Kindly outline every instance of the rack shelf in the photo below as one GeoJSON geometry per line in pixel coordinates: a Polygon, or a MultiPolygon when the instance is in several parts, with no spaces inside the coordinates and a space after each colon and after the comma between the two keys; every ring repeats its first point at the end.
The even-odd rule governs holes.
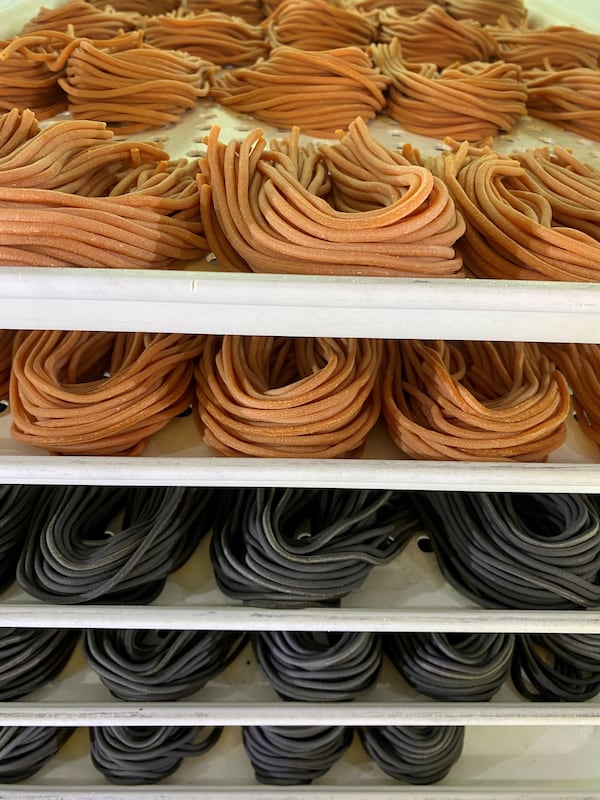
{"type": "Polygon", "coordinates": [[[510,704],[506,705],[440,704],[435,702],[414,704],[392,703],[355,703],[351,705],[298,703],[299,704],[237,702],[217,704],[189,704],[182,701],[170,704],[145,705],[140,703],[71,704],[64,702],[54,704],[32,703],[28,704],[15,701],[0,707],[0,718],[4,725],[34,726],[38,725],[71,727],[80,725],[105,726],[159,726],[168,725],[183,726],[206,725],[289,725],[292,719],[298,724],[327,726],[332,725],[380,726],[397,725],[431,726],[438,725],[467,725],[471,727],[557,726],[566,727],[587,725],[600,727],[600,705],[591,703],[583,706],[555,704],[535,704],[532,711],[527,705],[510,704]]]}
{"type": "Polygon", "coordinates": [[[470,279],[402,279],[296,276],[193,271],[173,272],[84,269],[2,268],[3,309],[2,327],[32,329],[63,329],[67,319],[71,330],[104,330],[263,335],[454,339],[554,341],[558,330],[563,341],[594,342],[600,323],[600,284],[570,284],[524,281],[501,281],[470,279]]]}

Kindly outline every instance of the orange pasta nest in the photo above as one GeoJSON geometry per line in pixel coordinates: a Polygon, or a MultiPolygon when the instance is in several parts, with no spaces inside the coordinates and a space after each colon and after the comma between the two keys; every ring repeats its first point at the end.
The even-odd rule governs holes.
{"type": "Polygon", "coordinates": [[[15,439],[60,454],[121,455],[138,455],[144,450],[150,436],[162,428],[174,417],[189,407],[193,396],[192,382],[194,362],[201,350],[202,337],[177,334],[144,334],[47,331],[34,331],[17,337],[12,366],[9,401],[13,420],[10,432],[15,439]]]}
{"type": "Polygon", "coordinates": [[[283,0],[266,20],[264,24],[269,42],[272,46],[285,45],[311,51],[329,50],[341,47],[351,46],[366,47],[376,38],[377,26],[366,15],[358,13],[351,8],[336,5],[324,0],[283,0]]]}
{"type": "Polygon", "coordinates": [[[577,67],[569,69],[555,70],[550,69],[525,71],[524,76],[528,94],[527,108],[530,115],[557,125],[577,135],[600,141],[600,68],[577,67]]]}
{"type": "Polygon", "coordinates": [[[498,43],[500,57],[507,61],[517,63],[524,69],[542,68],[546,65],[558,70],[579,67],[598,68],[600,48],[600,36],[579,29],[573,26],[552,26],[541,29],[530,29],[524,26],[515,28],[505,24],[487,29],[498,43]]]}
{"type": "Polygon", "coordinates": [[[403,58],[409,62],[434,64],[439,67],[445,67],[458,62],[487,61],[496,56],[498,49],[496,41],[480,24],[471,20],[462,22],[454,19],[440,6],[432,5],[424,11],[410,18],[401,15],[392,5],[379,12],[379,27],[377,43],[389,43],[396,39],[400,45],[403,58]]]}
{"type": "Polygon", "coordinates": [[[391,437],[402,451],[416,459],[484,461],[542,461],[565,441],[566,435],[566,419],[569,413],[569,395],[566,381],[534,343],[451,342],[389,341],[384,359],[383,412],[391,437]]]}
{"type": "Polygon", "coordinates": [[[380,415],[380,396],[378,379],[383,347],[381,340],[316,338],[209,336],[195,372],[197,401],[195,417],[206,444],[224,455],[276,457],[328,458],[359,455],[369,432],[380,415]]]}
{"type": "Polygon", "coordinates": [[[112,52],[108,49],[101,49],[83,39],[69,57],[64,78],[59,79],[59,84],[67,95],[69,111],[75,118],[101,120],[125,135],[178,122],[183,112],[196,106],[198,99],[208,94],[210,74],[215,70],[214,65],[182,52],[162,50],[141,44],[133,49],[112,52]]]}
{"type": "Polygon", "coordinates": [[[38,30],[13,37],[0,52],[0,65],[10,59],[14,54],[19,53],[34,62],[42,62],[53,72],[62,74],[70,56],[79,46],[83,42],[92,43],[97,47],[114,53],[143,47],[143,32],[139,30],[133,30],[103,39],[92,39],[88,37],[74,35],[72,31],[63,32],[52,30],[38,30]]]}
{"type": "Polygon", "coordinates": [[[16,37],[12,40],[0,41],[0,112],[9,111],[13,108],[33,110],[39,119],[48,119],[65,110],[67,106],[67,100],[58,83],[60,73],[53,66],[66,42],[73,41],[69,35],[45,31],[43,35],[16,37]]]}
{"type": "Polygon", "coordinates": [[[256,25],[251,25],[242,19],[233,17],[223,13],[205,11],[200,15],[178,12],[169,15],[157,16],[148,19],[145,25],[145,41],[149,44],[162,49],[182,50],[218,65],[227,66],[251,65],[259,58],[267,56],[270,48],[265,39],[263,29],[256,25]]]}
{"type": "Polygon", "coordinates": [[[590,165],[580,161],[571,151],[557,145],[552,150],[547,147],[515,153],[511,156],[523,167],[524,172],[518,177],[511,180],[511,185],[516,189],[538,193],[544,196],[551,206],[553,224],[570,227],[582,231],[600,243],[600,171],[590,165]]]}
{"type": "Polygon", "coordinates": [[[170,268],[203,256],[207,249],[200,218],[196,162],[164,160],[168,155],[153,143],[115,142],[103,124],[91,121],[63,121],[38,132],[32,112],[11,112],[5,124],[0,123],[0,265],[71,266],[129,268],[170,268]],[[15,148],[10,148],[11,138],[2,142],[5,128],[13,132],[15,148]]]}
{"type": "MultiPolygon", "coordinates": [[[[47,119],[66,109],[68,104],[67,96],[59,83],[64,76],[67,63],[71,55],[84,40],[75,36],[70,32],[51,30],[38,30],[17,36],[2,45],[0,52],[0,87],[7,84],[3,94],[5,99],[0,98],[0,109],[8,110],[15,107],[23,110],[32,109],[40,119],[47,119]]],[[[94,45],[115,52],[142,46],[143,33],[139,31],[131,31],[106,39],[96,39],[94,45]]]]}
{"type": "Polygon", "coordinates": [[[555,363],[559,371],[563,373],[573,393],[573,401],[576,414],[577,423],[586,436],[600,446],[600,344],[572,344],[545,343],[540,345],[544,353],[555,363]]]}
{"type": "MultiPolygon", "coordinates": [[[[4,131],[12,131],[12,135],[6,137],[4,143],[0,140],[0,187],[53,189],[74,194],[97,197],[112,193],[128,171],[146,165],[164,170],[168,155],[162,148],[151,142],[116,141],[104,123],[85,120],[66,120],[50,124],[40,131],[34,114],[30,111],[19,112],[15,109],[8,114],[0,117],[0,138],[4,131]]],[[[193,173],[191,169],[186,183],[189,188],[193,181],[193,173]]]]}
{"type": "Polygon", "coordinates": [[[457,152],[445,155],[443,168],[444,180],[465,219],[466,231],[459,244],[465,266],[479,277],[539,280],[596,281],[600,280],[600,243],[584,232],[571,228],[553,226],[552,206],[541,193],[511,188],[514,180],[521,180],[525,170],[517,160],[490,152],[468,157],[468,148],[464,142],[457,152]]]}
{"type": "Polygon", "coordinates": [[[333,137],[337,129],[345,127],[357,116],[370,120],[386,106],[384,92],[390,81],[374,68],[367,54],[357,47],[338,48],[331,50],[311,52],[285,46],[273,48],[268,59],[259,61],[252,67],[244,67],[226,72],[214,79],[210,94],[218,103],[241,113],[248,113],[268,124],[287,127],[298,126],[305,134],[320,137],[333,137]]]}
{"type": "Polygon", "coordinates": [[[387,150],[372,138],[363,120],[357,119],[337,143],[303,151],[298,144],[298,130],[293,130],[291,138],[269,148],[259,129],[249,134],[243,142],[219,143],[219,128],[213,128],[207,142],[207,156],[200,161],[201,213],[208,244],[222,265],[229,269],[276,273],[405,276],[452,276],[460,274],[461,264],[453,246],[464,230],[464,222],[457,213],[445,185],[426,168],[412,164],[400,153],[387,150]]]}
{"type": "Polygon", "coordinates": [[[444,4],[451,16],[460,20],[474,20],[484,25],[494,25],[504,19],[508,24],[516,27],[526,23],[528,14],[523,0],[503,0],[499,2],[495,0],[445,0],[444,4]]]}
{"type": "Polygon", "coordinates": [[[125,14],[120,14],[109,7],[96,8],[92,3],[83,0],[71,0],[55,9],[41,8],[37,15],[24,25],[20,32],[21,35],[39,31],[53,30],[90,39],[108,39],[127,31],[136,30],[136,19],[132,16],[125,14]]]}
{"type": "Polygon", "coordinates": [[[410,64],[403,61],[397,39],[388,45],[376,45],[369,47],[369,53],[382,72],[390,77],[392,82],[388,92],[387,113],[407,130],[423,135],[440,138],[448,136],[461,140],[478,141],[510,130],[526,112],[527,93],[518,66],[501,62],[491,64],[480,62],[450,66],[440,71],[432,64],[410,64]]]}
{"type": "Polygon", "coordinates": [[[0,332],[0,402],[8,400],[9,385],[12,360],[13,345],[16,333],[14,330],[1,329],[0,332]]]}

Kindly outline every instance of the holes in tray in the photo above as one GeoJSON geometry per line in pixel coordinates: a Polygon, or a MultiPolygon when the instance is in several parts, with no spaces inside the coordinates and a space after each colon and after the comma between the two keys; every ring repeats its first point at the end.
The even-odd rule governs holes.
{"type": "Polygon", "coordinates": [[[216,119],[218,115],[215,111],[201,111],[196,114],[196,119],[203,121],[216,119]]]}
{"type": "Polygon", "coordinates": [[[419,550],[424,553],[429,554],[434,553],[433,546],[431,540],[428,536],[422,535],[424,536],[419,536],[416,543],[419,550]]]}

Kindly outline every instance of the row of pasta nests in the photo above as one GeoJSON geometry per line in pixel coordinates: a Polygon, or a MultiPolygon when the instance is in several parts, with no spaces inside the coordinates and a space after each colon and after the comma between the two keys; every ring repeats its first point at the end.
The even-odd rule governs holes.
{"type": "Polygon", "coordinates": [[[221,143],[217,126],[206,139],[206,155],[196,161],[172,161],[156,143],[119,141],[99,122],[66,120],[40,130],[33,113],[14,110],[0,118],[0,265],[154,268],[179,267],[213,252],[222,269],[259,272],[372,276],[453,277],[469,274],[481,277],[595,281],[598,277],[600,179],[597,171],[562,148],[536,150],[506,157],[485,148],[452,145],[441,157],[424,161],[411,146],[393,151],[377,142],[362,119],[357,117],[336,143],[303,144],[295,127],[287,137],[268,143],[259,129],[251,131],[244,140],[221,143]]]}
{"type": "Polygon", "coordinates": [[[528,112],[587,136],[598,137],[593,98],[597,92],[599,36],[561,25],[538,31],[523,25],[514,27],[505,15],[495,26],[455,17],[435,3],[410,18],[394,7],[364,11],[319,0],[284,0],[260,27],[218,11],[205,11],[200,15],[181,12],[139,20],[120,13],[99,11],[83,0],[73,0],[66,7],[43,11],[0,51],[0,86],[7,87],[0,108],[31,107],[41,116],[50,117],[67,108],[74,117],[101,120],[125,134],[170,124],[206,97],[240,113],[250,113],[263,122],[283,127],[299,126],[309,135],[331,137],[358,115],[368,120],[384,110],[408,130],[437,138],[447,135],[475,141],[509,130],[528,112]]]}
{"type": "MultiPolygon", "coordinates": [[[[10,360],[9,397],[13,437],[23,442],[61,454],[136,455],[144,450],[151,436],[191,407],[204,442],[221,455],[237,456],[321,458],[361,456],[369,433],[383,414],[390,436],[403,453],[417,459],[487,461],[542,461],[564,443],[570,407],[569,384],[574,395],[578,422],[586,434],[600,445],[600,345],[539,345],[531,343],[460,342],[316,337],[312,338],[36,331],[2,334],[4,365],[10,360]]],[[[7,369],[2,382],[6,393],[7,369]]]]}
{"type": "Polygon", "coordinates": [[[600,173],[563,148],[544,148],[504,157],[489,149],[452,144],[442,156],[423,160],[410,145],[397,152],[385,148],[373,138],[363,120],[356,119],[335,145],[301,146],[296,131],[288,138],[267,145],[259,130],[250,133],[243,142],[219,143],[217,127],[211,131],[206,155],[200,162],[199,182],[203,227],[209,246],[223,267],[236,271],[402,276],[454,276],[468,274],[489,278],[597,281],[600,250],[600,173]]]}
{"type": "Polygon", "coordinates": [[[437,3],[426,0],[359,0],[355,2],[338,3],[321,0],[283,0],[264,12],[249,9],[249,0],[187,0],[184,6],[169,0],[164,8],[154,0],[149,8],[136,10],[128,6],[129,0],[107,6],[104,1],[70,0],[55,10],[44,8],[21,29],[21,34],[52,30],[92,39],[108,39],[123,32],[141,29],[146,32],[149,44],[170,49],[182,49],[221,64],[227,63],[229,39],[266,41],[269,46],[284,45],[310,50],[353,45],[365,47],[373,43],[384,43],[399,38],[409,60],[435,63],[439,68],[455,62],[501,58],[529,68],[541,67],[545,61],[555,67],[598,66],[597,37],[573,26],[553,26],[538,29],[529,21],[527,11],[521,0],[511,0],[500,7],[494,0],[471,0],[437,3]],[[203,44],[213,51],[218,32],[220,36],[220,59],[212,59],[202,50],[203,44]]]}
{"type": "MultiPolygon", "coordinates": [[[[526,7],[522,0],[508,0],[502,6],[500,12],[496,0],[413,0],[346,0],[335,4],[341,9],[357,10],[368,13],[374,10],[392,7],[404,16],[413,16],[434,5],[441,7],[456,19],[472,19],[484,24],[494,24],[501,13],[514,26],[525,24],[528,15],[526,7]]],[[[184,10],[195,13],[201,13],[205,11],[223,11],[231,15],[237,16],[256,24],[263,21],[278,8],[286,0],[186,0],[185,4],[178,0],[113,0],[109,7],[121,13],[143,16],[156,16],[184,10]]],[[[107,8],[106,0],[90,0],[90,4],[103,11],[107,8]]]]}
{"type": "MultiPolygon", "coordinates": [[[[70,28],[78,35],[93,38],[108,38],[122,31],[152,28],[152,36],[169,36],[178,31],[185,37],[187,29],[192,32],[199,16],[221,14],[223,20],[227,18],[238,20],[263,31],[263,37],[272,43],[309,44],[305,49],[319,49],[320,38],[344,45],[351,43],[365,45],[375,40],[379,28],[393,27],[397,18],[404,20],[409,34],[427,22],[430,13],[440,15],[435,19],[448,20],[448,26],[466,21],[467,29],[475,24],[478,28],[500,26],[525,31],[530,28],[527,9],[522,0],[509,0],[500,8],[488,0],[448,0],[444,3],[425,0],[354,0],[328,3],[308,0],[266,0],[188,0],[184,3],[176,0],[116,0],[109,4],[102,0],[69,0],[56,9],[43,8],[22,27],[21,32],[52,29],[65,31],[70,28]]],[[[196,44],[194,35],[189,37],[196,44]]]]}

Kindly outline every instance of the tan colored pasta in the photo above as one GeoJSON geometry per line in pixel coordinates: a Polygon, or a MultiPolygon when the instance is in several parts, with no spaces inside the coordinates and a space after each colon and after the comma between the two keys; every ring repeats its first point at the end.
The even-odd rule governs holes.
{"type": "Polygon", "coordinates": [[[71,32],[64,32],[53,30],[39,30],[19,35],[10,40],[0,54],[0,59],[5,60],[15,53],[20,52],[32,61],[43,62],[54,72],[62,72],[70,56],[82,41],[93,41],[96,47],[109,50],[113,53],[143,47],[143,31],[133,30],[123,33],[119,33],[106,39],[92,39],[76,36],[71,32]]]}
{"type": "Polygon", "coordinates": [[[414,16],[424,11],[432,4],[431,0],[357,0],[353,5],[357,10],[367,14],[392,7],[397,11],[399,15],[406,17],[414,16]]]}
{"type": "Polygon", "coordinates": [[[8,400],[9,384],[12,361],[13,345],[15,339],[16,331],[3,329],[0,332],[0,402],[8,400]]]}
{"type": "Polygon", "coordinates": [[[379,368],[383,349],[381,340],[316,338],[209,336],[196,368],[196,395],[195,417],[206,444],[221,454],[268,457],[328,458],[360,455],[369,432],[380,414],[379,368]]]}
{"type": "MultiPolygon", "coordinates": [[[[150,164],[153,171],[159,166],[159,175],[165,171],[168,155],[160,146],[149,142],[116,141],[104,123],[87,120],[66,120],[48,125],[40,132],[34,114],[26,111],[19,115],[23,123],[17,127],[15,112],[0,117],[0,137],[5,124],[13,129],[13,135],[0,144],[0,187],[52,189],[92,197],[98,197],[112,193],[127,170],[136,170],[141,164],[150,164]]],[[[190,184],[192,174],[191,170],[186,183],[190,184]]]]}
{"type": "MultiPolygon", "coordinates": [[[[269,12],[267,5],[263,8],[263,3],[258,0],[187,0],[185,6],[188,12],[200,14],[206,11],[225,13],[234,17],[239,17],[251,25],[259,25],[269,12]]],[[[153,11],[155,15],[159,11],[153,11]]]]}
{"type": "Polygon", "coordinates": [[[115,141],[103,122],[67,120],[49,125],[41,132],[37,130],[37,122],[32,112],[11,112],[0,119],[0,264],[10,265],[111,267],[116,268],[170,268],[203,256],[207,248],[201,225],[195,161],[169,161],[167,153],[154,143],[115,141]]]}
{"type": "Polygon", "coordinates": [[[579,67],[597,68],[600,51],[600,36],[571,26],[553,26],[540,29],[531,29],[525,26],[515,28],[506,23],[495,27],[486,28],[498,43],[500,57],[507,61],[517,63],[525,70],[542,69],[547,65],[557,70],[579,67]]]}
{"type": "Polygon", "coordinates": [[[383,410],[390,436],[403,452],[415,459],[482,461],[544,461],[566,438],[565,422],[569,412],[569,394],[566,382],[534,343],[507,343],[475,342],[451,343],[440,341],[388,341],[384,359],[383,410]]]}
{"type": "Polygon", "coordinates": [[[577,135],[600,141],[600,69],[583,67],[561,70],[531,70],[524,73],[528,95],[527,108],[530,115],[552,123],[568,130],[577,135]]]}
{"type": "MultiPolygon", "coordinates": [[[[453,247],[465,228],[456,211],[443,182],[424,167],[412,165],[398,153],[387,150],[372,138],[363,119],[355,120],[337,144],[319,146],[319,156],[284,157],[285,148],[268,149],[259,129],[240,142],[219,143],[219,128],[213,128],[207,142],[207,157],[201,160],[201,205],[203,226],[209,246],[227,269],[278,273],[404,276],[459,276],[462,264],[453,247]],[[321,196],[328,181],[332,182],[329,198],[321,196]]],[[[298,153],[296,128],[288,146],[291,153],[298,153]]]]}
{"type": "Polygon", "coordinates": [[[475,62],[447,67],[439,72],[434,64],[410,64],[402,60],[397,40],[387,45],[372,45],[368,51],[376,65],[391,79],[386,110],[389,116],[396,120],[407,130],[431,137],[444,138],[448,136],[461,140],[477,141],[511,130],[518,120],[525,115],[527,94],[518,66],[501,62],[489,63],[475,62]]]}
{"type": "Polygon", "coordinates": [[[349,46],[366,47],[376,38],[377,26],[368,17],[353,10],[335,5],[325,0],[283,0],[266,20],[264,24],[270,46],[285,45],[309,51],[328,50],[349,46]]]}
{"type": "Polygon", "coordinates": [[[253,66],[229,71],[217,77],[211,89],[211,96],[219,103],[238,112],[253,114],[258,120],[272,125],[286,127],[299,126],[304,134],[320,137],[333,137],[337,129],[345,127],[358,115],[369,121],[385,106],[384,91],[390,81],[374,68],[368,56],[358,47],[337,48],[332,50],[310,52],[286,46],[273,48],[268,59],[259,62],[253,66]]]}
{"type": "MultiPolygon", "coordinates": [[[[40,30],[16,36],[8,42],[0,43],[0,76],[0,111],[15,108],[22,110],[31,109],[39,119],[47,119],[67,109],[67,97],[60,85],[68,59],[82,40],[69,33],[51,30],[40,30]]],[[[143,34],[136,30],[105,39],[95,41],[96,47],[109,49],[113,52],[141,46],[143,34]]]]}
{"type": "Polygon", "coordinates": [[[65,110],[67,105],[67,99],[58,84],[60,74],[47,62],[54,62],[65,40],[71,41],[73,37],[57,34],[36,39],[30,48],[20,49],[20,38],[10,41],[0,41],[0,113],[9,111],[14,108],[24,111],[28,109],[32,110],[38,119],[48,119],[65,110]]]}
{"type": "Polygon", "coordinates": [[[37,135],[40,129],[34,112],[29,109],[22,112],[18,108],[14,108],[9,112],[4,114],[0,114],[0,159],[11,153],[23,144],[37,135]]]}
{"type": "Polygon", "coordinates": [[[161,49],[184,50],[192,55],[222,66],[241,66],[253,64],[257,59],[268,55],[269,49],[261,27],[247,23],[243,19],[232,17],[221,12],[204,11],[201,15],[177,13],[153,17],[145,23],[145,42],[161,49]]]}
{"type": "Polygon", "coordinates": [[[152,169],[145,181],[150,191],[146,195],[143,181],[136,191],[118,196],[84,197],[51,190],[0,188],[0,265],[105,267],[126,269],[179,268],[188,261],[200,258],[206,253],[206,241],[202,234],[202,225],[197,217],[198,195],[193,183],[188,183],[188,189],[171,198],[162,196],[161,183],[172,185],[173,174],[182,171],[193,181],[189,166],[176,163],[152,169]]]}
{"type": "Polygon", "coordinates": [[[547,199],[551,207],[553,224],[566,226],[579,230],[600,242],[600,171],[588,164],[582,162],[571,152],[557,145],[551,150],[547,147],[512,154],[513,158],[519,162],[524,169],[524,173],[510,182],[517,189],[539,193],[547,199]]]}
{"type": "Polygon", "coordinates": [[[468,158],[466,145],[462,145],[457,153],[444,156],[444,179],[466,222],[466,231],[459,244],[465,266],[479,277],[539,280],[598,281],[600,277],[600,243],[581,231],[552,225],[552,206],[541,193],[511,190],[511,182],[524,174],[523,167],[515,159],[490,152],[468,158]]]}
{"type": "Polygon", "coordinates": [[[573,401],[576,414],[577,423],[586,436],[600,446],[600,344],[572,344],[545,343],[540,346],[544,353],[555,363],[557,367],[564,375],[573,393],[573,401]]]}
{"type": "Polygon", "coordinates": [[[44,331],[33,331],[18,338],[14,353],[10,383],[11,433],[15,439],[60,454],[109,455],[138,455],[144,450],[150,437],[190,405],[193,395],[192,381],[194,361],[201,350],[202,337],[178,334],[145,334],[44,331]]]}
{"type": "Polygon", "coordinates": [[[160,50],[149,46],[143,46],[115,52],[99,48],[83,39],[69,57],[65,77],[58,82],[67,95],[69,111],[75,118],[101,120],[125,135],[178,122],[184,111],[194,108],[199,98],[207,96],[209,89],[208,78],[215,65],[181,52],[160,50]]]}
{"type": "Polygon", "coordinates": [[[396,39],[401,47],[402,56],[407,62],[431,63],[439,67],[445,67],[459,62],[488,61],[497,55],[498,47],[494,38],[475,21],[469,20],[463,22],[455,20],[442,8],[434,4],[425,11],[410,18],[401,15],[393,6],[382,10],[379,14],[379,29],[377,43],[389,43],[396,39]]]}
{"type": "MultiPolygon", "coordinates": [[[[310,140],[305,141],[301,146],[298,128],[292,128],[289,135],[280,139],[273,138],[269,143],[268,150],[274,160],[274,163],[281,164],[281,168],[293,175],[304,189],[318,197],[329,198],[334,189],[323,154],[318,144],[310,140]]],[[[201,162],[202,167],[205,162],[201,162]]]]}
{"type": "Polygon", "coordinates": [[[485,25],[496,25],[503,17],[509,25],[517,26],[524,25],[527,20],[527,10],[523,0],[504,0],[500,3],[496,0],[446,0],[445,5],[450,15],[456,19],[463,20],[475,20],[485,25]]]}
{"type": "Polygon", "coordinates": [[[0,119],[0,265],[67,266],[127,268],[172,268],[203,256],[207,249],[199,213],[199,195],[196,181],[197,163],[184,160],[171,162],[163,150],[152,143],[136,142],[115,142],[103,123],[66,120],[49,126],[41,133],[35,130],[37,123],[31,112],[13,112],[0,119]],[[3,137],[4,131],[12,131],[13,137],[3,137]]]}
{"type": "Polygon", "coordinates": [[[164,14],[175,10],[180,4],[180,0],[110,0],[110,4],[103,0],[89,0],[89,2],[100,10],[104,10],[108,4],[113,9],[118,12],[129,14],[144,15],[164,14]]]}
{"type": "Polygon", "coordinates": [[[116,36],[120,33],[136,30],[136,21],[132,18],[105,7],[101,10],[85,0],[69,0],[64,4],[55,9],[42,8],[21,30],[21,34],[50,30],[68,33],[73,36],[104,40],[116,36]]]}

